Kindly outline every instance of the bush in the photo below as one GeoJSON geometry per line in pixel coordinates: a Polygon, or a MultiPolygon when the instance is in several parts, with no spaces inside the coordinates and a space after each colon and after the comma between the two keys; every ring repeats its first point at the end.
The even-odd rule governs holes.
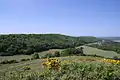
{"type": "Polygon", "coordinates": [[[105,57],[94,54],[86,54],[85,56],[97,57],[103,58],[105,57]]]}
{"type": "Polygon", "coordinates": [[[54,53],[56,54],[48,53],[41,57],[43,59],[44,58],[48,58],[59,57],[61,55],[57,53],[58,54],[54,53]]]}
{"type": "Polygon", "coordinates": [[[24,65],[23,70],[30,70],[31,69],[30,66],[25,66],[24,65]]]}
{"type": "Polygon", "coordinates": [[[52,53],[48,53],[44,56],[47,58],[50,58],[55,57],[52,53]]]}
{"type": "Polygon", "coordinates": [[[70,48],[66,49],[61,52],[61,56],[69,56],[74,55],[85,56],[84,52],[83,51],[83,47],[79,48],[70,48]]]}
{"type": "Polygon", "coordinates": [[[57,50],[54,54],[55,57],[60,57],[60,52],[58,51],[57,50]]]}
{"type": "Polygon", "coordinates": [[[29,61],[31,59],[27,58],[29,59],[22,59],[19,61],[29,61]]]}
{"type": "Polygon", "coordinates": [[[32,57],[31,60],[34,60],[32,57]]]}
{"type": "Polygon", "coordinates": [[[0,53],[0,56],[13,56],[13,54],[11,53],[0,53]]]}
{"type": "Polygon", "coordinates": [[[0,64],[7,64],[18,63],[18,61],[14,60],[3,60],[5,61],[1,61],[0,64]]]}
{"type": "Polygon", "coordinates": [[[34,53],[32,56],[33,59],[39,59],[40,58],[38,53],[34,53]]]}
{"type": "Polygon", "coordinates": [[[11,65],[11,63],[18,63],[18,61],[16,60],[10,60],[8,61],[11,65]]]}
{"type": "Polygon", "coordinates": [[[119,56],[114,56],[113,59],[116,60],[120,60],[120,58],[117,57],[119,56]]]}
{"type": "Polygon", "coordinates": [[[47,58],[47,56],[45,55],[40,58],[42,59],[47,58]]]}
{"type": "Polygon", "coordinates": [[[1,61],[0,64],[8,64],[10,62],[7,60],[3,60],[5,61],[1,61]]]}

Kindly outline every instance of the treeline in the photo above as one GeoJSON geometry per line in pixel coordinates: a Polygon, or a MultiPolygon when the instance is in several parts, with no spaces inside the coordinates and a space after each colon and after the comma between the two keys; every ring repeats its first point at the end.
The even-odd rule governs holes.
{"type": "Polygon", "coordinates": [[[56,34],[11,34],[7,35],[0,35],[0,55],[2,56],[6,56],[15,55],[24,54],[28,55],[33,53],[35,52],[39,52],[51,49],[58,49],[73,48],[77,46],[78,46],[94,42],[97,40],[95,37],[73,37],[64,35],[56,34]]]}
{"type": "Polygon", "coordinates": [[[113,51],[118,52],[116,53],[120,54],[120,43],[111,41],[112,42],[108,41],[110,42],[106,42],[101,44],[93,44],[88,46],[93,47],[104,50],[113,51]]]}
{"type": "Polygon", "coordinates": [[[40,57],[42,58],[47,58],[58,57],[71,56],[77,55],[78,56],[85,56],[84,52],[83,51],[83,47],[79,47],[81,48],[68,48],[60,52],[61,51],[57,51],[53,53],[48,53],[43,56],[40,57]]]}

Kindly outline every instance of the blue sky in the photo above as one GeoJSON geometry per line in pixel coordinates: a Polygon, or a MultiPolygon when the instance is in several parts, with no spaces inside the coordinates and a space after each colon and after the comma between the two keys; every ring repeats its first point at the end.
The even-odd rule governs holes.
{"type": "Polygon", "coordinates": [[[0,33],[6,34],[11,33],[58,33],[75,36],[120,36],[120,0],[0,0],[0,33]]]}

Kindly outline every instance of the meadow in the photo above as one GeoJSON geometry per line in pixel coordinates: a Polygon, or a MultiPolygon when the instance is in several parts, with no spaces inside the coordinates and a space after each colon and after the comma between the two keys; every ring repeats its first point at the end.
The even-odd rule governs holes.
{"type": "MultiPolygon", "coordinates": [[[[48,59],[38,59],[26,61],[21,62],[17,63],[9,64],[0,64],[0,80],[120,80],[120,74],[119,76],[120,70],[120,66],[118,63],[117,65],[107,62],[103,62],[104,58],[88,56],[67,56],[65,57],[54,57],[57,59],[62,63],[60,71],[56,72],[53,69],[52,71],[45,68],[42,64],[43,62],[47,60],[48,59]]],[[[86,46],[82,46],[84,49],[84,53],[87,54],[94,55],[94,54],[105,57],[106,58],[111,58],[116,55],[119,56],[120,56],[120,55],[115,52],[111,51],[100,50],[100,49],[90,47],[86,46]]],[[[13,56],[8,56],[0,57],[0,60],[17,60],[31,58],[31,55],[15,55],[13,56]]],[[[56,51],[60,51],[60,52],[64,50],[65,49],[52,49],[38,53],[40,55],[38,56],[43,56],[46,54],[53,53],[56,51]]],[[[79,48],[78,46],[77,48],[79,48]]]]}
{"type": "Polygon", "coordinates": [[[59,71],[53,70],[49,70],[42,65],[42,63],[46,61],[48,59],[40,59],[29,61],[22,63],[15,64],[11,65],[7,65],[7,64],[3,66],[0,67],[4,67],[4,68],[0,70],[0,75],[1,75],[0,79],[3,80],[120,80],[120,74],[119,76],[120,70],[120,65],[113,64],[105,62],[103,58],[94,57],[82,56],[69,56],[67,57],[60,57],[55,59],[57,59],[62,62],[61,63],[60,67],[61,67],[59,71]],[[23,67],[30,67],[30,70],[24,70],[23,67]],[[6,66],[6,69],[5,67],[6,66]]]}

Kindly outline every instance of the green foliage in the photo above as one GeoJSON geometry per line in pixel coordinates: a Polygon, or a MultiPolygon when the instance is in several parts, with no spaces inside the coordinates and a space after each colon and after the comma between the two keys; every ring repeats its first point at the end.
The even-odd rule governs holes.
{"type": "Polygon", "coordinates": [[[119,56],[114,56],[113,59],[116,60],[120,60],[120,58],[117,57],[119,56]]]}
{"type": "Polygon", "coordinates": [[[31,59],[27,58],[29,59],[22,59],[19,61],[29,61],[31,59]]]}
{"type": "Polygon", "coordinates": [[[85,56],[97,57],[103,58],[105,57],[94,54],[86,54],[85,56]]]}
{"type": "Polygon", "coordinates": [[[41,72],[37,71],[39,72],[34,72],[34,71],[27,73],[29,72],[22,72],[18,71],[14,72],[11,74],[5,74],[7,75],[2,78],[2,79],[6,78],[8,80],[120,80],[120,73],[119,75],[120,70],[120,66],[116,65],[114,66],[111,64],[96,63],[92,63],[82,62],[81,63],[77,63],[63,64],[61,66],[61,70],[59,71],[45,69],[41,72]]]}
{"type": "Polygon", "coordinates": [[[71,47],[69,48],[71,48],[82,45],[89,43],[94,42],[97,40],[95,37],[73,37],[64,35],[56,34],[11,34],[7,35],[0,35],[0,55],[5,56],[16,55],[20,54],[24,54],[29,55],[34,53],[35,52],[39,52],[51,49],[63,49],[71,47]]]}
{"type": "Polygon", "coordinates": [[[3,60],[5,61],[1,61],[0,64],[7,64],[18,63],[18,61],[14,60],[3,60]]]}
{"type": "Polygon", "coordinates": [[[60,52],[58,51],[57,50],[54,54],[55,57],[60,57],[60,52]]]}
{"type": "Polygon", "coordinates": [[[55,55],[51,53],[48,53],[43,56],[41,57],[44,58],[50,58],[55,57],[55,55]]]}
{"type": "Polygon", "coordinates": [[[11,53],[6,53],[2,52],[1,51],[0,56],[13,56],[13,54],[11,53]]]}
{"type": "Polygon", "coordinates": [[[32,68],[30,66],[25,66],[22,68],[24,71],[29,70],[32,68]]]}
{"type": "Polygon", "coordinates": [[[61,52],[61,56],[65,56],[78,55],[85,56],[84,51],[83,53],[83,48],[82,47],[80,48],[71,48],[65,49],[65,50],[61,52]]]}
{"type": "Polygon", "coordinates": [[[32,53],[32,58],[35,59],[39,59],[40,58],[38,53],[34,53],[33,55],[32,53]]]}

